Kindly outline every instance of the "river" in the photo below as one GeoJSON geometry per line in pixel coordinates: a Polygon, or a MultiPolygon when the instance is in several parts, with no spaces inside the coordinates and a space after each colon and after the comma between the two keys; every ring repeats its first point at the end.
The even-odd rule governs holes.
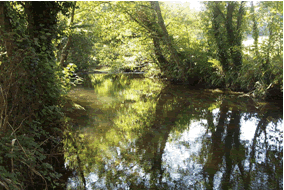
{"type": "Polygon", "coordinates": [[[128,75],[90,75],[93,84],[88,87],[79,86],[72,89],[68,95],[76,104],[77,108],[71,112],[71,119],[74,128],[70,135],[70,139],[65,139],[65,166],[75,171],[68,179],[67,189],[94,189],[235,189],[283,189],[283,183],[283,113],[282,102],[264,102],[255,100],[235,94],[225,94],[220,91],[200,90],[193,90],[181,85],[172,85],[159,80],[139,78],[128,75]]]}

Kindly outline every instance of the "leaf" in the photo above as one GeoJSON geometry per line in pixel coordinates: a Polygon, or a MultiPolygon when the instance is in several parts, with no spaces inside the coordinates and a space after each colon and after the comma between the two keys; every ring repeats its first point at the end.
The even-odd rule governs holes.
{"type": "Polygon", "coordinates": [[[40,38],[46,40],[47,38],[43,35],[41,36],[40,37],[40,38]]]}

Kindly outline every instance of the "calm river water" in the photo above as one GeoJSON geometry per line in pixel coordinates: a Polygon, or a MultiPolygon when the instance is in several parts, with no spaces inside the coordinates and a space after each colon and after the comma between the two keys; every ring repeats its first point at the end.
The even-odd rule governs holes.
{"type": "Polygon", "coordinates": [[[66,139],[65,145],[66,151],[65,155],[66,161],[65,165],[75,171],[69,180],[67,189],[97,189],[171,189],[175,190],[190,189],[283,189],[283,113],[282,102],[261,102],[237,95],[225,95],[221,93],[213,93],[208,90],[192,90],[180,85],[172,85],[150,79],[134,78],[129,75],[116,76],[102,75],[90,75],[92,82],[91,87],[76,87],[69,93],[69,97],[75,102],[78,109],[73,112],[71,117],[74,124],[75,132],[70,132],[70,139],[66,139]]]}

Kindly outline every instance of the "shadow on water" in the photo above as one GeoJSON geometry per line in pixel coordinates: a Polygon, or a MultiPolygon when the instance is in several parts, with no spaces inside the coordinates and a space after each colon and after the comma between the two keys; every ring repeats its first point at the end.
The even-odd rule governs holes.
{"type": "Polygon", "coordinates": [[[84,108],[83,112],[73,112],[70,116],[76,124],[76,129],[65,142],[65,148],[66,166],[76,172],[75,177],[69,178],[67,189],[282,189],[283,183],[283,135],[282,124],[283,116],[282,103],[279,108],[277,103],[256,102],[246,98],[240,98],[236,95],[217,94],[204,90],[190,90],[183,86],[175,86],[148,79],[140,79],[127,76],[90,75],[90,82],[88,87],[75,87],[68,96],[76,103],[84,108]]]}

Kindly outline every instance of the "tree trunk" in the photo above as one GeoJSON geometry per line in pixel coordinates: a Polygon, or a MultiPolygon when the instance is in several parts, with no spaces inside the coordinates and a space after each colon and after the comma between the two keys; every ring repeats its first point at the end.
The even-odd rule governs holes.
{"type": "Polygon", "coordinates": [[[242,65],[242,56],[240,46],[241,48],[241,41],[240,26],[241,28],[243,10],[242,3],[241,4],[238,15],[237,16],[237,25],[234,29],[233,22],[233,14],[236,5],[235,2],[229,2],[227,6],[227,16],[226,20],[227,38],[228,44],[230,47],[230,52],[232,60],[234,64],[234,70],[238,70],[240,68],[238,67],[242,65]]]}
{"type": "Polygon", "coordinates": [[[241,28],[244,11],[243,7],[243,3],[242,1],[237,15],[237,25],[235,29],[235,33],[234,37],[235,37],[234,43],[233,45],[238,48],[234,48],[233,51],[232,58],[233,60],[235,73],[237,73],[240,68],[240,67],[242,64],[242,52],[241,48],[242,42],[242,37],[241,28]]]}
{"type": "MultiPolygon", "coordinates": [[[[163,74],[168,77],[168,67],[169,63],[163,54],[163,51],[162,51],[160,39],[162,35],[159,33],[161,33],[158,27],[155,31],[154,28],[153,28],[151,32],[153,34],[151,35],[153,42],[154,46],[154,50],[156,58],[158,61],[159,67],[163,74]],[[154,31],[156,32],[153,32],[154,31]]],[[[154,12],[152,12],[152,17],[155,22],[156,20],[156,13],[154,12]]],[[[155,25],[151,25],[154,26],[155,28],[155,25]]]]}
{"type": "Polygon", "coordinates": [[[258,32],[257,22],[256,20],[254,8],[253,1],[251,1],[251,11],[252,15],[253,27],[252,36],[254,40],[254,53],[256,57],[259,57],[258,44],[259,30],[258,32]]]}
{"type": "Polygon", "coordinates": [[[224,15],[220,11],[218,7],[218,3],[220,2],[215,2],[215,4],[213,8],[213,22],[214,36],[217,44],[218,50],[217,49],[218,53],[219,60],[223,68],[223,70],[226,74],[229,69],[227,47],[226,40],[220,31],[221,27],[220,28],[220,24],[217,18],[220,15],[222,15],[224,20],[225,20],[224,15]]]}
{"type": "Polygon", "coordinates": [[[162,31],[162,38],[163,42],[167,45],[170,55],[171,60],[174,62],[178,69],[178,73],[179,72],[182,79],[184,79],[185,75],[185,74],[182,68],[181,67],[181,62],[178,56],[178,54],[176,50],[173,45],[173,43],[171,39],[168,34],[168,32],[164,23],[164,21],[161,12],[160,8],[159,3],[158,1],[150,1],[152,7],[155,11],[157,15],[158,21],[158,23],[162,31]]]}
{"type": "Polygon", "coordinates": [[[12,27],[9,19],[7,14],[8,12],[7,2],[8,3],[10,2],[1,1],[0,4],[0,24],[1,28],[0,30],[0,34],[2,38],[1,40],[2,42],[1,46],[5,47],[5,48],[7,52],[7,56],[11,58],[13,54],[14,50],[13,35],[11,32],[12,32],[12,27]]]}
{"type": "MultiPolygon", "coordinates": [[[[242,52],[241,48],[242,38],[241,29],[243,13],[243,2],[241,2],[240,7],[237,13],[234,13],[237,6],[237,2],[228,2],[226,8],[227,6],[226,17],[222,12],[219,7],[219,2],[214,2],[213,7],[213,18],[212,22],[214,31],[214,35],[217,45],[218,56],[228,81],[226,84],[231,85],[234,80],[238,77],[238,72],[242,63],[242,52]],[[224,24],[225,28],[222,27],[224,24]],[[236,22],[234,21],[236,18],[236,22]],[[232,62],[232,64],[228,63],[232,62]]],[[[237,86],[234,87],[237,88],[237,86]]]]}
{"type": "MultiPolygon", "coordinates": [[[[64,67],[63,66],[64,62],[67,61],[68,55],[68,51],[71,45],[72,38],[72,34],[70,33],[66,44],[63,48],[61,53],[60,62],[60,66],[64,67]]],[[[70,26],[72,26],[74,21],[74,16],[75,12],[76,0],[72,9],[71,19],[70,24],[70,26]]]]}
{"type": "Polygon", "coordinates": [[[165,57],[163,55],[162,50],[160,46],[160,42],[159,42],[158,38],[153,36],[152,39],[153,39],[154,49],[155,55],[159,63],[159,66],[162,72],[166,72],[167,70],[167,65],[169,64],[165,57]]]}

